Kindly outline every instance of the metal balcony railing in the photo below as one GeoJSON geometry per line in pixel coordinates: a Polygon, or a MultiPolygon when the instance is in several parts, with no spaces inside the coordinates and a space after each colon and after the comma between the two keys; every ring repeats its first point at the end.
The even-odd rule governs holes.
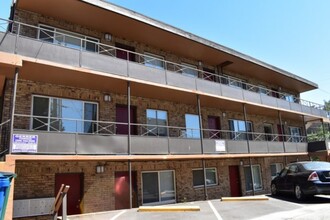
{"type": "MultiPolygon", "coordinates": [[[[162,69],[178,73],[179,74],[189,75],[204,80],[227,85],[233,87],[280,99],[286,100],[286,101],[321,110],[325,110],[324,105],[301,99],[290,94],[280,92],[269,89],[265,87],[255,85],[245,82],[242,80],[228,76],[219,75],[190,66],[169,61],[162,58],[139,53],[100,43],[87,37],[82,38],[78,37],[73,34],[56,32],[49,29],[13,21],[2,19],[0,19],[0,31],[9,32],[16,35],[16,37],[20,36],[39,40],[46,43],[50,43],[78,50],[81,52],[85,51],[97,53],[101,55],[114,57],[120,59],[124,59],[130,62],[136,62],[152,68],[162,69]],[[44,38],[40,39],[40,34],[41,32],[44,38]]],[[[327,117],[330,118],[330,112],[327,112],[327,117]]]]}
{"type": "MultiPolygon", "coordinates": [[[[244,141],[248,140],[251,141],[284,142],[307,142],[306,136],[294,135],[261,133],[255,132],[248,132],[225,130],[204,129],[180,127],[176,126],[169,126],[146,124],[131,123],[131,136],[146,136],[164,138],[201,139],[201,131],[204,139],[215,139],[239,141],[244,141]]],[[[19,114],[15,114],[15,120],[14,129],[17,130],[54,132],[57,133],[69,133],[84,134],[108,136],[115,135],[127,135],[128,127],[128,123],[119,122],[101,121],[86,120],[67,118],[48,117],[40,116],[35,116],[19,114]]]]}

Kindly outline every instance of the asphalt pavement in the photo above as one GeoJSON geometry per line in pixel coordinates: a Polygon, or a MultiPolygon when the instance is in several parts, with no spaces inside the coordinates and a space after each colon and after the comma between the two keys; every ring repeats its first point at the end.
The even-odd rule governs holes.
{"type": "Polygon", "coordinates": [[[75,216],[69,216],[67,220],[147,220],[151,219],[160,220],[191,220],[195,219],[208,220],[286,220],[325,220],[330,219],[330,196],[324,196],[316,197],[309,201],[305,202],[298,202],[292,197],[273,197],[267,196],[270,200],[240,201],[222,201],[219,199],[215,200],[181,203],[166,205],[167,206],[193,207],[198,206],[201,211],[183,211],[167,212],[163,211],[151,212],[139,212],[138,209],[120,210],[97,213],[93,213],[75,216]]]}

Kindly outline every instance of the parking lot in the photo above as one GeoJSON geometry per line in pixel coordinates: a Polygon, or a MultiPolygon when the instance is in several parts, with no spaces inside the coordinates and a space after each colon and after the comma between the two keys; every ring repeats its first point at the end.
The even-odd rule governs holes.
{"type": "Polygon", "coordinates": [[[292,197],[274,197],[266,196],[270,200],[254,201],[222,201],[218,200],[200,201],[178,204],[173,204],[169,206],[199,206],[201,211],[185,212],[138,212],[139,209],[109,211],[111,212],[96,213],[77,216],[69,216],[68,220],[102,220],[100,219],[115,220],[134,219],[139,220],[158,219],[156,220],[183,219],[221,220],[241,219],[239,220],[261,220],[265,219],[270,220],[277,220],[281,219],[292,220],[314,219],[313,220],[329,219],[330,197],[328,196],[318,196],[306,202],[298,202],[292,197]]]}

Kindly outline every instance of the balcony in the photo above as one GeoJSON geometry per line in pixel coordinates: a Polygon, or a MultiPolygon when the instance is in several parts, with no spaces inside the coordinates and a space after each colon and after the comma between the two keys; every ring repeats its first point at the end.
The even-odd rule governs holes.
{"type": "Polygon", "coordinates": [[[304,100],[252,84],[246,83],[241,80],[218,75],[181,64],[175,63],[151,56],[130,51],[92,41],[67,34],[56,35],[50,30],[17,22],[0,19],[4,23],[0,27],[11,27],[11,32],[0,32],[1,45],[0,46],[0,51],[11,53],[15,53],[32,58],[50,61],[66,65],[99,71],[110,74],[122,76],[163,85],[171,86],[190,91],[197,91],[204,94],[214,95],[222,98],[239,102],[245,102],[277,108],[283,110],[287,110],[320,117],[327,118],[330,114],[324,110],[324,106],[308,101],[304,100]],[[74,39],[77,44],[71,44],[59,39],[64,39],[66,38],[74,39]],[[48,38],[38,39],[37,37],[40,32],[48,34],[48,38]],[[195,77],[187,76],[186,71],[192,71],[197,73],[195,77]],[[126,53],[126,57],[117,58],[117,54],[122,52],[126,53]],[[93,45],[94,53],[87,49],[88,44],[93,45]],[[161,63],[161,66],[156,66],[151,63],[161,63]],[[129,58],[134,56],[134,60],[129,58]]]}
{"type": "Polygon", "coordinates": [[[94,121],[60,118],[50,118],[50,120],[44,120],[42,116],[35,117],[35,116],[15,114],[14,135],[31,135],[38,140],[34,149],[26,150],[16,146],[12,147],[12,153],[18,153],[76,155],[125,155],[129,154],[138,155],[187,155],[210,154],[218,155],[223,154],[265,154],[288,153],[307,153],[307,147],[306,136],[297,136],[259,133],[249,132],[236,132],[224,130],[218,130],[202,129],[203,138],[201,143],[200,134],[200,130],[182,127],[149,125],[145,124],[131,124],[130,146],[128,146],[128,134],[118,134],[118,127],[123,126],[127,128],[128,124],[124,123],[100,121],[94,121]],[[38,130],[32,130],[32,120],[38,120],[38,130]],[[86,124],[90,128],[86,134],[82,129],[86,124]]]}

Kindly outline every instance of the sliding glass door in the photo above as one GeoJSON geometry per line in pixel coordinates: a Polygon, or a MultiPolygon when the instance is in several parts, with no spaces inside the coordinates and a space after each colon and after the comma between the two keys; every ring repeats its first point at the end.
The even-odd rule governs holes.
{"type": "Polygon", "coordinates": [[[143,200],[143,204],[160,203],[174,203],[175,201],[175,192],[174,175],[174,171],[152,171],[148,172],[143,172],[142,175],[142,182],[143,200]]]}

